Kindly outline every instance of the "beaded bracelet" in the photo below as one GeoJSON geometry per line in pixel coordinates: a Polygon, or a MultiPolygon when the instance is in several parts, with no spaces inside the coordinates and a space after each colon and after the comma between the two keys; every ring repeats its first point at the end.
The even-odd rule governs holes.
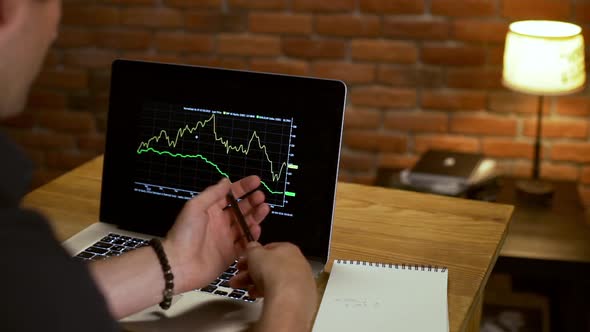
{"type": "Polygon", "coordinates": [[[166,310],[171,307],[172,302],[174,283],[173,281],[174,277],[166,255],[160,240],[155,238],[154,238],[149,241],[149,245],[153,248],[157,255],[161,265],[164,276],[165,282],[165,288],[163,291],[163,300],[158,304],[162,309],[166,310]]]}

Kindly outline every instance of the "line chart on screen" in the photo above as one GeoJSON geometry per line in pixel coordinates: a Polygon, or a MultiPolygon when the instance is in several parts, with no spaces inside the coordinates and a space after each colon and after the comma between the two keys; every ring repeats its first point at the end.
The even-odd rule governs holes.
{"type": "Polygon", "coordinates": [[[134,191],[189,200],[208,186],[217,182],[223,177],[235,181],[249,175],[258,175],[261,179],[261,190],[265,193],[267,202],[273,207],[284,207],[296,193],[289,190],[290,185],[289,176],[299,169],[299,165],[293,164],[297,126],[293,118],[283,118],[251,113],[217,110],[162,103],[149,102],[145,104],[140,118],[139,135],[135,152],[135,163],[136,175],[134,191]]]}

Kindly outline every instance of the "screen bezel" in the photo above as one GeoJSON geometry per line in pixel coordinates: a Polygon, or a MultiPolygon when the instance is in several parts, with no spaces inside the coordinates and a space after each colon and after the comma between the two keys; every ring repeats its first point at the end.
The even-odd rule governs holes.
{"type": "MultiPolygon", "coordinates": [[[[309,234],[301,235],[293,241],[307,257],[313,257],[325,263],[328,257],[334,211],[334,204],[338,173],[346,94],[346,85],[340,81],[305,77],[203,67],[125,60],[113,61],[110,93],[100,210],[100,221],[115,224],[124,229],[160,236],[164,235],[171,226],[182,204],[172,207],[166,206],[168,213],[156,223],[144,223],[141,219],[149,215],[144,209],[154,209],[159,199],[146,199],[142,209],[136,209],[135,213],[130,212],[134,208],[140,208],[138,204],[129,207],[124,201],[124,186],[122,182],[129,170],[125,164],[129,147],[120,143],[133,123],[136,114],[140,110],[128,111],[137,107],[133,101],[172,95],[179,94],[186,90],[187,81],[204,89],[214,89],[215,83],[208,86],[205,82],[230,82],[244,90],[242,96],[248,94],[261,95],[260,91],[271,88],[275,89],[287,99],[312,100],[317,104],[317,110],[306,110],[306,112],[320,112],[322,119],[329,119],[329,125],[314,124],[303,129],[307,135],[321,135],[326,139],[321,141],[325,146],[318,147],[315,154],[309,157],[324,165],[316,176],[326,175],[318,185],[318,196],[304,204],[308,206],[304,215],[296,215],[295,218],[313,219],[315,215],[320,217],[321,223],[309,229],[309,234]],[[170,210],[177,211],[173,216],[170,210]]],[[[289,240],[288,236],[275,236],[281,233],[280,226],[272,224],[267,226],[263,223],[263,242],[271,242],[289,240]],[[266,226],[273,236],[264,239],[266,226]]]]}

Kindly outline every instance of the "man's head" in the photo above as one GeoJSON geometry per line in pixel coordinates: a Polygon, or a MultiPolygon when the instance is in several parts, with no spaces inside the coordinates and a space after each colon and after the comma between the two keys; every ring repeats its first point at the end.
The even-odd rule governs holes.
{"type": "Polygon", "coordinates": [[[21,112],[24,108],[30,86],[39,72],[45,56],[51,44],[56,39],[60,14],[60,0],[0,0],[0,118],[4,118],[21,112]]]}

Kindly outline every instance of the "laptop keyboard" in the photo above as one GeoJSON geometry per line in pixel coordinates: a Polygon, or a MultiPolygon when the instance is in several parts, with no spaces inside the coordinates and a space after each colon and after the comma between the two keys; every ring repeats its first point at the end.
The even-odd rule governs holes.
{"type": "MultiPolygon", "coordinates": [[[[106,259],[112,256],[118,256],[137,248],[149,245],[149,241],[144,239],[137,238],[111,233],[106,236],[75,256],[74,259],[80,261],[85,262],[93,260],[101,260],[106,259]]],[[[238,300],[243,300],[249,302],[255,302],[254,298],[249,297],[248,292],[244,289],[234,289],[229,286],[229,281],[238,271],[236,267],[236,261],[231,266],[207,286],[194,291],[199,291],[227,297],[238,300]]]]}

